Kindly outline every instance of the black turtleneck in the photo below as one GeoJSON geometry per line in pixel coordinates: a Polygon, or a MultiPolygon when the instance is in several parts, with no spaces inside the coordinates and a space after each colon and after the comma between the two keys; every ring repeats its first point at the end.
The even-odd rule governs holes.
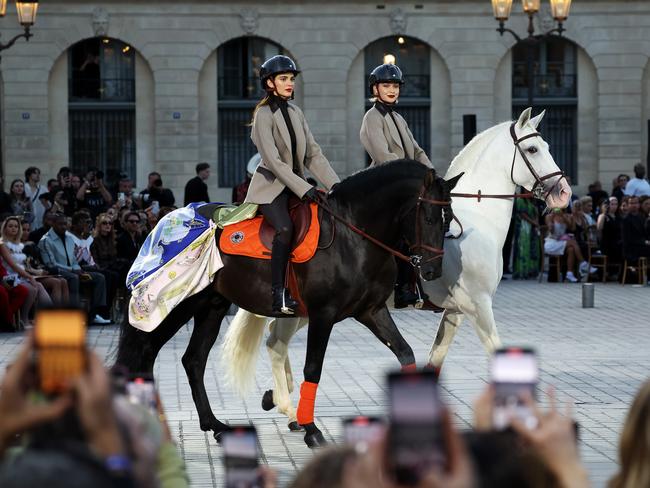
{"type": "Polygon", "coordinates": [[[402,133],[399,126],[396,121],[393,113],[394,111],[393,106],[382,102],[378,99],[373,106],[384,116],[387,114],[389,114],[396,128],[399,135],[402,147],[406,152],[406,147],[402,133]]]}
{"type": "Polygon", "coordinates": [[[270,95],[269,105],[274,113],[278,109],[280,110],[288,129],[290,139],[293,169],[294,173],[302,177],[300,166],[297,160],[297,149],[296,136],[288,111],[288,101],[276,95],[270,95]]]}

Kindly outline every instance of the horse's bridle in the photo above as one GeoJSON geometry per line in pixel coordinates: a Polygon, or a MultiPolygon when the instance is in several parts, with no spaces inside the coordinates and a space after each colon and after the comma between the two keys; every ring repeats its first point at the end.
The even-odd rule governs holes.
{"type": "MultiPolygon", "coordinates": [[[[515,131],[516,121],[510,127],[510,132],[515,148],[510,173],[512,184],[518,185],[514,180],[514,167],[518,151],[528,169],[534,178],[535,182],[530,192],[531,196],[537,198],[545,200],[553,191],[562,179],[567,177],[562,170],[557,171],[540,177],[526,156],[525,151],[521,148],[520,143],[528,139],[535,137],[541,137],[541,134],[537,131],[518,138],[515,131]],[[560,176],[545,194],[545,181],[556,176],[560,176]]],[[[483,194],[483,198],[489,197],[483,194]]]]}
{"type": "Polygon", "coordinates": [[[425,181],[421,187],[417,201],[415,205],[416,209],[416,243],[408,246],[410,252],[416,249],[422,249],[430,252],[435,255],[424,262],[422,255],[414,254],[407,256],[399,251],[388,246],[333,212],[325,200],[318,199],[315,203],[331,215],[334,219],[339,221],[351,230],[388,252],[397,258],[411,265],[418,270],[423,265],[437,259],[441,259],[444,254],[444,249],[427,245],[422,242],[422,233],[419,215],[421,207],[423,203],[451,208],[451,200],[437,200],[425,198],[427,186],[425,181]]]}

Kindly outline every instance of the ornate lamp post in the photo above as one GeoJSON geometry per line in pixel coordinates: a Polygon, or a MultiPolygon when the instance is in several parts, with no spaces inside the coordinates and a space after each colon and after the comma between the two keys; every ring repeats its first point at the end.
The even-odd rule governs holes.
{"type": "Polygon", "coordinates": [[[527,69],[528,91],[528,106],[533,106],[534,79],[533,72],[533,63],[534,49],[535,45],[553,36],[561,36],[564,31],[563,23],[568,17],[572,0],[550,0],[551,10],[554,20],[558,23],[557,27],[541,34],[535,34],[534,19],[535,15],[539,12],[541,0],[522,0],[522,6],[529,19],[528,28],[528,36],[525,38],[520,37],[517,33],[510,29],[505,27],[505,23],[510,16],[513,0],[491,0],[495,19],[500,23],[497,29],[501,36],[506,32],[510,33],[518,43],[525,43],[527,46],[527,69]]]}
{"type": "MultiPolygon", "coordinates": [[[[24,27],[24,32],[15,36],[6,43],[7,44],[0,43],[0,51],[10,48],[19,38],[24,38],[28,41],[33,35],[30,31],[31,26],[34,24],[38,7],[38,0],[16,0],[16,6],[19,22],[24,27]]],[[[0,17],[4,17],[6,13],[7,0],[0,0],[0,17]]]]}

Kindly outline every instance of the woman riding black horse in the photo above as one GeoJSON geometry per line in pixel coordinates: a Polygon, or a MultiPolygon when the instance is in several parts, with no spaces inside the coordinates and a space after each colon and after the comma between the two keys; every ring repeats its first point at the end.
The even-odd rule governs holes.
{"type": "MultiPolygon", "coordinates": [[[[401,159],[417,160],[429,168],[433,167],[425,152],[417,143],[404,118],[395,111],[395,106],[398,102],[400,94],[400,88],[404,83],[403,74],[399,67],[393,64],[384,64],[374,68],[369,77],[369,86],[372,91],[374,104],[365,114],[360,131],[361,142],[372,160],[371,165],[379,165],[391,161],[401,159]]],[[[397,261],[398,271],[394,292],[394,308],[404,308],[410,305],[421,304],[428,297],[422,290],[413,272],[413,268],[406,263],[397,261]],[[412,291],[414,282],[416,287],[416,292],[412,291]]],[[[403,243],[401,249],[409,246],[403,243]]]]}
{"type": "Polygon", "coordinates": [[[312,200],[318,199],[318,190],[305,180],[304,169],[308,168],[327,189],[340,181],[315,141],[301,110],[287,100],[293,99],[295,76],[300,73],[293,60],[286,56],[276,55],[264,62],[260,70],[260,81],[267,95],[256,107],[253,117],[251,137],[261,156],[261,160],[252,178],[245,202],[259,204],[259,208],[264,217],[275,229],[272,247],[271,269],[272,279],[272,309],[274,313],[293,314],[298,304],[286,288],[285,277],[291,249],[293,226],[288,209],[289,196],[293,194],[300,198],[306,197],[312,200]]]}

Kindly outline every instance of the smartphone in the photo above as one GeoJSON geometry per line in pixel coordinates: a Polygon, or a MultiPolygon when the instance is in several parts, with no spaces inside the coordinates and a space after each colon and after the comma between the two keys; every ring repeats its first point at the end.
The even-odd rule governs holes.
{"type": "Polygon", "coordinates": [[[224,455],[224,464],[226,475],[226,488],[262,488],[262,481],[258,472],[259,445],[257,433],[255,427],[248,425],[244,426],[234,426],[221,434],[222,444],[224,455]]]}
{"type": "Polygon", "coordinates": [[[158,201],[152,201],[151,208],[152,213],[155,217],[156,216],[159,214],[160,210],[160,206],[158,201]]]}
{"type": "Polygon", "coordinates": [[[68,387],[70,382],[80,376],[86,368],[86,354],[85,341],[87,321],[87,317],[84,311],[76,309],[41,309],[36,312],[35,320],[34,335],[36,354],[36,370],[40,390],[47,394],[56,394],[65,391],[68,387]]]}
{"type": "Polygon", "coordinates": [[[148,409],[151,413],[156,414],[158,408],[156,390],[153,375],[149,373],[139,373],[137,374],[132,374],[129,380],[126,384],[126,393],[128,398],[131,403],[141,405],[148,409]]]}
{"type": "Polygon", "coordinates": [[[119,204],[121,207],[125,205],[125,193],[123,192],[119,192],[118,195],[118,200],[119,204]]]}
{"type": "Polygon", "coordinates": [[[444,406],[441,400],[435,372],[399,372],[388,374],[390,413],[386,459],[392,477],[398,484],[408,486],[417,485],[431,469],[444,469],[447,462],[447,452],[442,420],[444,406]]]}
{"type": "Polygon", "coordinates": [[[385,432],[386,426],[384,420],[378,417],[358,416],[354,417],[343,419],[344,433],[344,439],[346,443],[365,450],[369,444],[374,443],[380,440],[385,432]]]}
{"type": "Polygon", "coordinates": [[[537,358],[534,350],[530,348],[516,347],[497,349],[492,357],[490,365],[491,380],[494,386],[493,424],[496,430],[502,430],[509,426],[513,418],[517,418],[530,428],[535,428],[537,424],[537,419],[523,401],[524,395],[530,395],[531,398],[536,399],[536,391],[539,378],[539,371],[537,358]]]}

